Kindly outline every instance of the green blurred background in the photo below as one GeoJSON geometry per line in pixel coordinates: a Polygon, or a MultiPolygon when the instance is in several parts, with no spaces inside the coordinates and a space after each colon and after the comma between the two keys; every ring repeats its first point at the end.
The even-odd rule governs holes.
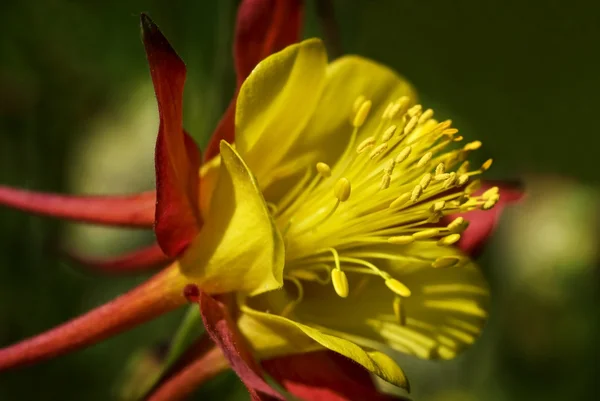
{"type": "MultiPolygon", "coordinates": [[[[453,362],[428,363],[406,358],[401,362],[411,380],[416,401],[491,400],[592,400],[597,394],[600,322],[597,316],[599,227],[598,156],[600,133],[594,117],[600,109],[600,51],[600,2],[579,0],[534,2],[510,1],[343,0],[333,2],[342,52],[360,54],[390,65],[414,83],[424,103],[445,118],[451,118],[467,138],[483,140],[480,160],[493,156],[496,161],[488,177],[524,179],[528,187],[528,201],[508,211],[481,262],[495,291],[491,320],[480,342],[453,362]]],[[[121,193],[153,188],[153,147],[157,124],[156,107],[138,27],[138,12],[148,11],[188,65],[185,111],[185,126],[203,146],[232,94],[234,82],[231,49],[236,0],[202,1],[130,1],[4,0],[0,6],[0,183],[38,190],[74,193],[121,193]]],[[[97,255],[110,255],[151,241],[150,233],[80,227],[0,208],[0,345],[6,345],[45,330],[106,301],[138,283],[144,278],[98,276],[58,259],[54,250],[64,245],[97,255]]],[[[169,339],[182,315],[179,311],[86,350],[48,362],[0,375],[0,400],[114,400],[119,379],[133,356],[169,339]]],[[[240,400],[249,398],[235,376],[226,373],[197,392],[195,399],[240,400]]],[[[314,1],[307,1],[305,36],[323,36],[314,1]]]]}

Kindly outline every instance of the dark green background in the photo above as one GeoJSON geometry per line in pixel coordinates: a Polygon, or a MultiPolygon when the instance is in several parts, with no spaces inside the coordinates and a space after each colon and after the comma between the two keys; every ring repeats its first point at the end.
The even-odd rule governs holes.
{"type": "MultiPolygon", "coordinates": [[[[349,0],[334,2],[343,52],[363,55],[390,65],[414,83],[424,104],[453,119],[466,137],[483,140],[485,147],[479,158],[495,157],[491,178],[565,176],[588,200],[598,182],[598,152],[600,133],[596,119],[600,105],[599,2],[590,1],[481,1],[349,0]]],[[[207,1],[7,1],[0,3],[0,183],[39,190],[68,192],[69,153],[95,117],[119,113],[122,104],[141,82],[150,80],[139,34],[138,13],[148,11],[189,66],[184,125],[203,145],[227,103],[234,86],[231,45],[236,2],[231,0],[207,1]]],[[[598,371],[597,267],[591,259],[587,268],[560,280],[561,294],[551,305],[532,292],[513,288],[504,275],[509,258],[487,253],[482,262],[497,292],[491,323],[482,341],[456,364],[406,365],[418,400],[590,400],[598,371]],[[534,355],[522,344],[535,344],[534,355]]],[[[63,223],[0,208],[0,344],[5,345],[40,332],[81,313],[132,287],[142,279],[99,277],[70,266],[53,255],[65,229],[63,223]]],[[[175,313],[84,351],[0,376],[0,401],[41,400],[112,400],[116,381],[132,354],[170,337],[181,314],[175,313]]],[[[233,375],[226,375],[208,386],[197,399],[245,399],[244,390],[233,375]]],[[[306,36],[321,35],[313,2],[308,2],[306,36]]],[[[569,187],[554,190],[572,200],[565,205],[576,213],[582,206],[569,187]]],[[[592,196],[585,210],[597,210],[597,196],[592,196]]],[[[552,185],[532,200],[543,202],[552,185]]],[[[139,241],[124,232],[123,243],[139,241]]],[[[502,226],[504,234],[510,237],[512,226],[502,226]]],[[[569,235],[583,235],[576,229],[569,235]]],[[[503,246],[496,237],[496,248],[503,246]]]]}

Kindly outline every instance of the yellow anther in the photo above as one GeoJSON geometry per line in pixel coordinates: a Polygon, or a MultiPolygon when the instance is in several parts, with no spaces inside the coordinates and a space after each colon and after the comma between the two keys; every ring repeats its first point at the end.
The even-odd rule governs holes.
{"type": "Polygon", "coordinates": [[[392,174],[395,167],[396,163],[394,159],[391,159],[384,168],[384,173],[391,175],[392,174]]]}
{"type": "Polygon", "coordinates": [[[394,103],[392,102],[390,102],[386,107],[382,115],[382,119],[389,119],[389,115],[391,110],[394,106],[394,103]]]}
{"type": "Polygon", "coordinates": [[[370,159],[374,159],[383,153],[387,150],[388,146],[387,142],[384,142],[379,145],[372,150],[369,156],[370,159]]]}
{"type": "Polygon", "coordinates": [[[337,199],[341,202],[345,202],[350,197],[351,191],[351,185],[348,179],[343,177],[338,180],[334,186],[334,194],[337,199]]]}
{"type": "Polygon", "coordinates": [[[356,113],[364,102],[365,102],[366,98],[364,97],[366,96],[360,95],[355,99],[353,106],[353,111],[356,113]]]}
{"type": "Polygon", "coordinates": [[[441,246],[448,246],[453,244],[459,241],[461,237],[461,235],[457,233],[453,233],[440,239],[437,244],[441,246]]]}
{"type": "Polygon", "coordinates": [[[396,156],[395,161],[396,163],[400,163],[407,159],[409,156],[412,150],[412,146],[407,146],[396,156]]]}
{"type": "Polygon", "coordinates": [[[439,175],[444,174],[445,172],[445,164],[443,163],[441,163],[437,165],[435,171],[436,176],[439,175]]]}
{"type": "Polygon", "coordinates": [[[387,117],[390,120],[394,119],[398,114],[400,110],[404,107],[402,104],[398,103],[394,103],[390,109],[389,109],[387,117]]]}
{"type": "Polygon", "coordinates": [[[444,130],[443,129],[442,134],[446,135],[451,136],[459,132],[458,129],[454,128],[448,128],[444,130]]]}
{"type": "Polygon", "coordinates": [[[471,151],[479,149],[482,145],[482,142],[480,141],[474,141],[467,144],[463,147],[463,150],[467,151],[471,151]]]}
{"type": "Polygon", "coordinates": [[[455,266],[460,262],[460,259],[456,257],[452,256],[445,256],[437,259],[432,263],[432,267],[437,268],[447,268],[455,266]]]}
{"type": "Polygon", "coordinates": [[[438,201],[432,204],[431,209],[430,207],[431,212],[435,213],[440,211],[444,209],[446,205],[446,202],[443,200],[439,201],[438,201]]]}
{"type": "Polygon", "coordinates": [[[482,182],[481,184],[481,180],[477,179],[477,180],[471,182],[465,189],[465,193],[470,194],[474,193],[476,191],[481,188],[482,182]]]}
{"type": "Polygon", "coordinates": [[[434,113],[432,109],[427,109],[427,110],[423,112],[423,113],[419,118],[418,124],[422,124],[429,120],[433,117],[434,113]]]}
{"type": "Polygon", "coordinates": [[[337,295],[343,298],[347,297],[349,293],[349,287],[348,280],[346,274],[342,270],[338,269],[333,269],[331,273],[332,284],[337,295]]]}
{"type": "Polygon", "coordinates": [[[422,113],[422,105],[418,104],[413,106],[407,111],[407,115],[411,117],[417,117],[421,115],[422,113]]]}
{"type": "Polygon", "coordinates": [[[386,129],[383,134],[381,140],[382,142],[386,142],[390,140],[392,138],[396,131],[397,127],[396,125],[392,125],[386,129]]]}
{"type": "Polygon", "coordinates": [[[456,174],[460,176],[461,175],[468,172],[470,168],[470,162],[467,160],[468,161],[464,161],[458,169],[457,168],[456,174]]]}
{"type": "Polygon", "coordinates": [[[444,181],[450,177],[450,173],[441,173],[443,174],[438,174],[434,176],[434,180],[437,181],[444,181]]]}
{"type": "Polygon", "coordinates": [[[408,297],[412,294],[409,288],[401,282],[393,278],[388,278],[390,279],[385,280],[385,283],[388,288],[398,295],[402,297],[408,297]]]}
{"type": "Polygon", "coordinates": [[[402,302],[401,297],[397,296],[396,296],[393,302],[393,307],[394,313],[398,323],[399,324],[403,326],[406,325],[406,315],[403,303],[402,302]]]}
{"type": "Polygon", "coordinates": [[[431,160],[433,155],[432,152],[428,152],[424,154],[418,162],[416,167],[419,168],[424,166],[431,160]]]}
{"type": "Polygon", "coordinates": [[[490,158],[483,163],[481,167],[481,170],[485,172],[486,171],[490,168],[493,162],[493,159],[490,158]]]}
{"type": "Polygon", "coordinates": [[[388,243],[398,245],[406,245],[414,242],[415,238],[411,235],[400,235],[402,236],[397,236],[388,238],[388,243]]]}
{"type": "Polygon", "coordinates": [[[319,162],[316,164],[316,168],[318,172],[322,177],[327,178],[331,176],[331,169],[329,165],[323,162],[319,162]]]}
{"type": "Polygon", "coordinates": [[[421,231],[417,232],[411,235],[417,240],[426,239],[427,239],[437,235],[439,235],[439,228],[428,228],[430,229],[425,229],[421,231]]]}
{"type": "Polygon", "coordinates": [[[410,200],[413,202],[415,202],[419,199],[423,192],[423,189],[421,185],[416,185],[413,190],[411,194],[410,200]]]}
{"type": "Polygon", "coordinates": [[[432,177],[433,176],[429,173],[426,173],[421,179],[419,184],[423,189],[424,190],[428,187],[431,181],[432,177]]]}
{"type": "Polygon", "coordinates": [[[481,209],[484,210],[488,210],[492,208],[493,208],[498,201],[499,200],[499,196],[494,196],[496,197],[492,197],[485,202],[482,206],[481,209]]]}
{"type": "Polygon", "coordinates": [[[418,117],[414,116],[415,117],[411,117],[409,121],[406,124],[403,131],[404,135],[407,135],[411,133],[417,125],[418,119],[418,117]]]}
{"type": "Polygon", "coordinates": [[[357,111],[353,121],[353,126],[357,128],[362,126],[364,123],[370,111],[372,103],[370,100],[366,100],[361,104],[357,111]]]}
{"type": "Polygon", "coordinates": [[[389,174],[385,173],[384,174],[382,177],[380,184],[380,190],[383,190],[389,188],[391,181],[391,177],[389,174]]]}
{"type": "Polygon", "coordinates": [[[444,183],[444,189],[447,189],[451,187],[456,183],[457,177],[456,173],[455,172],[451,172],[449,176],[444,183]]]}
{"type": "Polygon", "coordinates": [[[465,221],[463,217],[457,217],[450,223],[449,223],[447,227],[449,231],[457,233],[458,232],[462,232],[465,221]]]}
{"type": "Polygon", "coordinates": [[[359,154],[363,152],[374,145],[376,143],[376,139],[374,136],[370,136],[364,140],[357,146],[356,151],[359,154]]]}
{"type": "Polygon", "coordinates": [[[411,194],[410,192],[406,192],[401,195],[393,201],[391,203],[389,207],[393,209],[402,206],[407,203],[407,201],[411,198],[411,194]]]}
{"type": "Polygon", "coordinates": [[[463,140],[465,138],[462,136],[457,136],[453,138],[454,143],[455,142],[459,142],[463,140]]]}
{"type": "Polygon", "coordinates": [[[466,174],[463,174],[458,177],[457,184],[460,186],[464,185],[468,182],[469,178],[470,177],[466,174]]]}
{"type": "Polygon", "coordinates": [[[499,188],[496,186],[494,186],[485,191],[481,196],[482,198],[487,200],[488,199],[499,194],[499,188]]]}

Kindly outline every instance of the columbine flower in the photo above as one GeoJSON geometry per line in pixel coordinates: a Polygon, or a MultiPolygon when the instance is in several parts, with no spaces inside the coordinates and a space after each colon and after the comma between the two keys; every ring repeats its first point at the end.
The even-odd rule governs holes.
{"type": "MultiPolygon", "coordinates": [[[[299,22],[299,4],[279,1],[276,8],[265,7],[264,1],[243,1],[238,19],[241,29],[250,22],[271,21],[273,31],[237,30],[238,76],[247,77],[209,146],[209,161],[202,166],[198,150],[182,128],[182,100],[185,66],[150,19],[142,15],[143,35],[159,107],[160,125],[156,150],[157,181],[155,231],[162,254],[156,246],[103,265],[113,268],[129,268],[175,258],[175,262],[145,284],[106,305],[53,330],[0,351],[0,369],[48,358],[92,343],[179,306],[187,300],[199,302],[206,331],[221,349],[207,350],[202,344],[191,351],[194,358],[165,380],[152,399],[176,399],[224,367],[223,354],[247,386],[253,398],[282,396],[266,384],[255,358],[262,361],[262,367],[291,393],[309,400],[335,395],[336,399],[385,399],[375,391],[367,370],[398,386],[408,387],[403,372],[384,351],[395,350],[426,358],[451,358],[477,338],[486,317],[487,288],[477,268],[463,251],[477,249],[496,216],[492,207],[501,199],[498,186],[481,191],[476,177],[490,167],[491,160],[474,169],[466,163],[467,154],[482,145],[478,141],[465,144],[449,121],[436,122],[432,111],[417,104],[411,86],[386,67],[353,55],[329,63],[320,40],[307,40],[254,64],[297,34],[297,24],[284,24],[286,12],[299,22]],[[472,226],[467,227],[471,213],[483,213],[472,226]],[[327,371],[315,376],[314,365],[327,366],[327,371]],[[251,49],[249,59],[238,56],[251,49]],[[231,129],[235,112],[235,139],[231,129]]],[[[103,206],[115,204],[113,199],[59,199],[51,207],[35,201],[48,197],[4,188],[0,194],[5,203],[35,211],[95,222],[148,225],[152,193],[141,195],[142,203],[118,201],[110,213],[103,206]],[[63,202],[95,206],[74,214],[63,202]]]]}

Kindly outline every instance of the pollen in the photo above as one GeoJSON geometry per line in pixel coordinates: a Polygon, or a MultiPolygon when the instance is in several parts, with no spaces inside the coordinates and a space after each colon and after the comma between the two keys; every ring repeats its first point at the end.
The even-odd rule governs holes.
{"type": "MultiPolygon", "coordinates": [[[[286,251],[285,278],[298,289],[291,295],[290,312],[301,299],[302,283],[309,282],[313,285],[332,286],[338,297],[347,298],[353,294],[360,294],[364,285],[375,285],[390,293],[390,315],[400,326],[412,321],[403,301],[412,294],[400,275],[404,271],[414,271],[414,263],[433,269],[451,269],[462,265],[465,258],[456,248],[470,222],[464,217],[456,217],[449,223],[451,216],[475,210],[488,210],[498,203],[501,194],[495,186],[476,196],[481,183],[478,177],[492,166],[491,158],[474,170],[467,159],[470,153],[480,148],[482,143],[476,140],[461,146],[462,138],[449,120],[435,121],[433,109],[426,109],[405,97],[383,104],[360,95],[348,112],[348,141],[339,158],[331,164],[322,161],[300,178],[290,191],[270,208],[275,222],[284,236],[286,251]],[[386,271],[381,267],[394,265],[394,271],[386,271]]],[[[324,149],[315,149],[315,155],[324,149]]]]}

